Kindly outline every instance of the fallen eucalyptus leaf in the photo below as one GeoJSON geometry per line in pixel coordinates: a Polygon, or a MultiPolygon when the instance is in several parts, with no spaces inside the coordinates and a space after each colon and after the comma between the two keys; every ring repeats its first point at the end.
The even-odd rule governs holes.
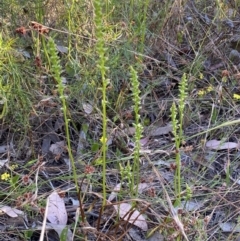
{"type": "Polygon", "coordinates": [[[132,207],[130,204],[126,203],[121,203],[118,205],[113,205],[113,206],[118,213],[120,217],[136,226],[144,231],[146,231],[148,230],[148,226],[146,221],[143,215],[137,210],[132,209],[132,207]]]}
{"type": "Polygon", "coordinates": [[[15,218],[19,216],[19,215],[23,215],[24,213],[23,211],[13,208],[12,208],[8,206],[2,206],[4,207],[0,207],[0,210],[5,213],[9,216],[15,218]]]}
{"type": "Polygon", "coordinates": [[[210,149],[219,150],[232,149],[239,148],[239,144],[234,142],[224,142],[216,140],[211,140],[206,142],[206,147],[210,149]]]}
{"type": "Polygon", "coordinates": [[[156,128],[150,132],[150,136],[157,136],[169,134],[171,131],[172,133],[172,125],[170,124],[167,125],[163,127],[160,127],[156,128]]]}
{"type": "Polygon", "coordinates": [[[164,241],[164,236],[158,231],[156,231],[153,235],[146,239],[148,240],[145,241],[164,241]]]}
{"type": "Polygon", "coordinates": [[[56,142],[56,143],[51,145],[49,149],[49,151],[50,151],[55,155],[61,155],[63,153],[64,149],[65,143],[64,141],[59,141],[61,142],[56,142]]]}
{"type": "Polygon", "coordinates": [[[238,224],[231,222],[226,222],[224,223],[220,223],[219,225],[222,231],[225,232],[235,232],[239,233],[240,231],[240,226],[238,224]]]}
{"type": "Polygon", "coordinates": [[[0,146],[0,153],[6,153],[8,151],[9,147],[10,146],[5,145],[1,145],[3,146],[0,146]]]}
{"type": "Polygon", "coordinates": [[[58,234],[60,238],[64,236],[64,240],[69,241],[73,240],[73,235],[70,229],[66,227],[68,217],[64,201],[64,199],[60,197],[56,191],[54,191],[48,198],[48,202],[47,200],[48,205],[47,210],[48,210],[47,215],[47,219],[52,223],[47,225],[52,227],[58,234]]]}
{"type": "Polygon", "coordinates": [[[68,53],[68,48],[60,45],[57,45],[57,50],[61,53],[68,53]]]}
{"type": "Polygon", "coordinates": [[[202,207],[203,205],[203,203],[195,201],[182,201],[180,205],[175,208],[176,213],[178,209],[182,209],[190,212],[191,211],[195,211],[202,207]]]}
{"type": "Polygon", "coordinates": [[[141,194],[145,191],[151,187],[151,185],[147,183],[139,183],[138,186],[138,193],[141,194]]]}
{"type": "Polygon", "coordinates": [[[140,141],[139,141],[141,145],[141,146],[145,146],[149,141],[149,137],[145,137],[145,138],[140,139],[140,141]]]}
{"type": "Polygon", "coordinates": [[[56,191],[54,191],[48,198],[48,208],[47,219],[53,224],[59,224],[66,225],[67,223],[67,214],[65,205],[64,200],[60,197],[56,191]]]}

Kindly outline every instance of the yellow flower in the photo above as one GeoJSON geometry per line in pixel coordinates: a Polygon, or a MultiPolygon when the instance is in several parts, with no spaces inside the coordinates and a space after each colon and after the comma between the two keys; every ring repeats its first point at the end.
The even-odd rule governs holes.
{"type": "Polygon", "coordinates": [[[100,139],[101,144],[102,143],[106,143],[107,142],[107,138],[104,138],[103,135],[100,139]],[[104,141],[104,139],[105,139],[105,140],[104,141]]]}
{"type": "Polygon", "coordinates": [[[233,97],[234,99],[239,100],[240,99],[240,95],[238,94],[234,94],[233,97]]]}
{"type": "Polygon", "coordinates": [[[225,83],[226,83],[228,79],[227,76],[223,76],[222,78],[222,82],[225,83]]]}
{"type": "Polygon", "coordinates": [[[199,96],[202,96],[206,94],[206,91],[204,90],[199,90],[198,93],[199,96]]]}
{"type": "Polygon", "coordinates": [[[18,166],[17,164],[14,164],[10,166],[10,168],[12,171],[16,169],[18,166]]]}
{"type": "Polygon", "coordinates": [[[214,89],[213,88],[211,85],[207,87],[207,91],[210,92],[214,89]]]}
{"type": "Polygon", "coordinates": [[[9,180],[10,176],[10,174],[8,173],[3,173],[1,176],[1,180],[7,180],[5,181],[9,180]]]}

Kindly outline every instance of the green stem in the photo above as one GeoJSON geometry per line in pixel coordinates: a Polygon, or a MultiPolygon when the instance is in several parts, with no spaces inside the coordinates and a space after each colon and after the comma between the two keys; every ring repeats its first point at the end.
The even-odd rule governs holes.
{"type": "Polygon", "coordinates": [[[104,33],[103,16],[103,2],[100,0],[95,0],[94,3],[94,10],[95,16],[94,20],[96,28],[96,34],[97,40],[96,47],[97,53],[99,57],[97,66],[101,74],[102,86],[101,91],[102,89],[102,126],[103,130],[102,137],[102,171],[103,193],[103,208],[106,204],[106,163],[107,141],[107,114],[106,107],[107,99],[106,94],[107,86],[109,82],[107,78],[106,77],[106,72],[108,68],[105,66],[106,64],[107,59],[106,54],[107,49],[105,47],[104,33]]]}
{"type": "Polygon", "coordinates": [[[58,90],[62,104],[62,109],[64,118],[65,128],[67,143],[68,152],[72,167],[74,180],[75,182],[77,193],[79,193],[78,181],[76,168],[72,152],[71,145],[69,130],[69,120],[67,114],[67,107],[66,98],[64,94],[64,90],[65,86],[63,85],[62,80],[60,75],[62,70],[60,63],[60,61],[54,41],[52,38],[49,38],[48,45],[48,51],[50,58],[49,57],[50,63],[50,69],[52,73],[58,84],[57,85],[58,90]]]}

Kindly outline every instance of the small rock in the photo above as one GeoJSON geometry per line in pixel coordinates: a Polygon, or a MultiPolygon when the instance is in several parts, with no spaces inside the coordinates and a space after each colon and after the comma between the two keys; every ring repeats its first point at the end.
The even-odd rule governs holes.
{"type": "Polygon", "coordinates": [[[240,54],[237,50],[233,49],[233,51],[232,49],[229,55],[229,59],[230,59],[232,63],[236,65],[240,63],[240,54]]]}

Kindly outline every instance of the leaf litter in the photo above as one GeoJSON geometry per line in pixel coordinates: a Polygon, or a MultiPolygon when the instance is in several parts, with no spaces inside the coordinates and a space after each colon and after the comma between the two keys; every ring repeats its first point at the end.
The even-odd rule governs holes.
{"type": "MultiPolygon", "coordinates": [[[[118,215],[126,221],[133,224],[144,231],[146,231],[148,230],[148,226],[145,218],[139,211],[132,207],[132,205],[127,203],[120,203],[117,205],[113,205],[114,208],[118,215]]],[[[121,189],[122,183],[120,183],[115,186],[113,191],[108,198],[108,202],[110,202],[117,197],[118,193],[121,189]]],[[[138,191],[141,192],[142,192],[145,186],[146,189],[145,185],[142,185],[138,186],[138,191]]]]}
{"type": "Polygon", "coordinates": [[[218,150],[235,149],[239,149],[239,143],[231,142],[224,142],[216,140],[211,140],[206,142],[206,147],[212,150],[218,150]]]}
{"type": "MultiPolygon", "coordinates": [[[[68,219],[68,217],[64,201],[64,199],[60,197],[58,193],[55,191],[48,196],[47,201],[47,206],[46,210],[47,210],[46,216],[48,220],[51,224],[47,224],[48,226],[53,228],[59,235],[59,238],[66,227],[68,219]]],[[[67,228],[67,237],[66,241],[69,241],[73,239],[71,230],[67,228]]]]}
{"type": "Polygon", "coordinates": [[[144,231],[147,231],[148,229],[147,221],[146,220],[144,216],[137,210],[132,209],[132,205],[127,203],[121,203],[117,205],[113,205],[114,208],[120,217],[124,219],[126,221],[133,224],[144,231]]]}
{"type": "MultiPolygon", "coordinates": [[[[126,241],[130,240],[121,222],[122,218],[132,225],[130,231],[132,239],[151,240],[146,238],[146,231],[156,234],[155,240],[162,240],[160,233],[165,234],[169,240],[177,240],[181,234],[187,240],[216,240],[220,235],[225,240],[230,239],[226,234],[238,232],[238,219],[237,215],[239,203],[239,176],[239,158],[234,155],[239,151],[239,132],[237,126],[231,129],[228,124],[207,133],[208,140],[205,144],[205,136],[199,133],[217,125],[217,120],[228,118],[238,119],[238,101],[231,100],[231,92],[238,92],[239,84],[233,80],[240,74],[236,70],[240,60],[238,46],[239,38],[229,40],[234,52],[228,48],[228,43],[224,37],[230,35],[223,30],[226,23],[233,36],[237,22],[231,19],[223,20],[218,16],[216,21],[211,18],[215,15],[210,8],[201,13],[201,2],[190,1],[180,12],[184,15],[177,28],[170,28],[176,17],[175,6],[170,12],[161,32],[168,36],[159,36],[152,39],[147,37],[152,54],[144,57],[143,62],[146,67],[139,77],[141,88],[141,120],[144,127],[144,134],[141,140],[140,161],[140,182],[137,189],[142,199],[150,201],[152,207],[145,212],[140,212],[137,204],[133,207],[129,192],[121,192],[119,164],[127,167],[127,162],[132,164],[133,150],[124,146],[129,144],[134,148],[134,137],[136,130],[132,125],[134,121],[133,114],[117,116],[123,106],[113,105],[109,102],[108,122],[109,134],[120,128],[124,132],[118,135],[118,146],[114,142],[114,137],[109,136],[107,159],[107,188],[115,186],[109,197],[110,204],[120,216],[119,229],[114,234],[114,238],[125,236],[126,241]],[[178,102],[178,86],[183,67],[189,75],[189,97],[186,104],[186,114],[184,118],[184,135],[187,139],[182,143],[181,156],[181,172],[183,179],[183,196],[188,198],[177,207],[173,206],[175,196],[173,188],[175,169],[175,150],[172,133],[172,126],[169,122],[170,108],[173,101],[178,102]],[[202,39],[201,33],[206,31],[197,31],[197,27],[216,28],[205,40],[198,52],[199,39],[202,39]],[[206,92],[211,83],[216,93],[206,92]],[[173,36],[166,31],[165,26],[172,31],[173,36]],[[196,72],[193,63],[201,67],[196,72]],[[185,184],[191,185],[190,190],[185,188],[185,184]],[[185,39],[191,35],[195,39],[185,39]],[[141,232],[136,234],[137,226],[141,232]],[[194,67],[193,73],[188,66],[194,67]],[[224,49],[230,50],[230,56],[224,49]],[[230,96],[225,89],[230,90],[230,96]],[[193,146],[190,152],[188,146],[193,146]],[[229,141],[222,139],[229,137],[229,141]],[[221,209],[221,216],[217,209],[221,209]],[[228,58],[233,62],[228,63],[228,58]]],[[[7,192],[18,185],[22,187],[21,178],[23,174],[27,181],[36,175],[35,183],[27,182],[26,189],[36,190],[36,195],[32,202],[23,202],[19,209],[13,200],[26,200],[27,193],[19,197],[13,194],[9,197],[3,196],[2,202],[7,201],[8,205],[4,205],[1,210],[4,214],[16,217],[25,214],[20,209],[27,204],[32,213],[36,214],[36,229],[42,230],[41,206],[48,192],[53,192],[48,198],[48,222],[45,226],[46,230],[57,229],[60,237],[62,230],[68,227],[67,222],[73,224],[73,217],[80,217],[75,208],[80,205],[86,215],[86,223],[74,223],[78,232],[89,237],[80,226],[92,231],[93,236],[92,240],[111,237],[111,228],[116,224],[111,211],[106,208],[101,215],[101,168],[94,166],[97,172],[85,173],[85,166],[91,167],[96,159],[101,163],[101,115],[97,101],[99,92],[88,98],[95,101],[84,100],[82,90],[88,90],[83,77],[73,74],[77,72],[84,73],[75,66],[72,67],[74,73],[69,77],[67,71],[63,71],[61,79],[66,88],[66,95],[71,89],[71,84],[80,80],[82,85],[76,98],[70,99],[68,103],[70,122],[70,137],[74,154],[80,154],[75,159],[79,179],[78,182],[89,188],[82,190],[82,204],[77,198],[78,194],[69,191],[74,189],[74,185],[71,181],[71,164],[65,149],[64,124],[63,119],[59,111],[61,108],[53,85],[54,81],[38,60],[42,76],[33,75],[39,82],[36,91],[37,97],[31,113],[31,126],[29,126],[29,138],[12,135],[10,128],[2,127],[0,152],[2,156],[0,163],[2,173],[9,172],[15,179],[8,183],[2,182],[2,189],[7,192]],[[65,190],[72,200],[66,210],[66,202],[54,190],[59,188],[65,190]],[[18,138],[22,140],[15,154],[5,143],[13,140],[16,147],[18,138]],[[16,163],[21,167],[14,170],[9,168],[16,163]],[[82,129],[87,122],[88,132],[82,129]],[[60,156],[57,161],[52,156],[60,156]],[[27,166],[31,161],[35,165],[27,166]],[[30,148],[31,154],[27,155],[30,148]],[[43,161],[47,164],[42,166],[43,161]],[[39,170],[40,175],[35,173],[39,170]]],[[[154,16],[149,27],[150,33],[156,29],[158,14],[154,9],[160,9],[160,2],[153,2],[150,6],[154,16]]],[[[124,99],[132,98],[123,88],[112,93],[110,85],[108,90],[109,100],[117,93],[123,94],[124,99]]],[[[31,27],[33,31],[40,31],[39,27],[48,32],[50,28],[32,21],[31,27]]],[[[18,49],[21,58],[20,63],[26,59],[32,58],[32,54],[18,49]]],[[[68,48],[63,45],[57,45],[60,56],[68,54],[68,48]]],[[[231,12],[237,12],[228,6],[223,6],[231,12]]],[[[86,60],[83,50],[81,64],[86,60]]],[[[17,30],[24,33],[27,29],[22,28],[17,30]]],[[[235,14],[227,17],[232,19],[235,14]]],[[[137,201],[143,204],[143,200],[137,201]]]]}
{"type": "Polygon", "coordinates": [[[24,212],[15,208],[14,208],[7,206],[2,206],[1,208],[0,206],[0,211],[7,214],[9,216],[13,218],[15,218],[19,216],[19,215],[22,216],[24,215],[24,212]]]}

